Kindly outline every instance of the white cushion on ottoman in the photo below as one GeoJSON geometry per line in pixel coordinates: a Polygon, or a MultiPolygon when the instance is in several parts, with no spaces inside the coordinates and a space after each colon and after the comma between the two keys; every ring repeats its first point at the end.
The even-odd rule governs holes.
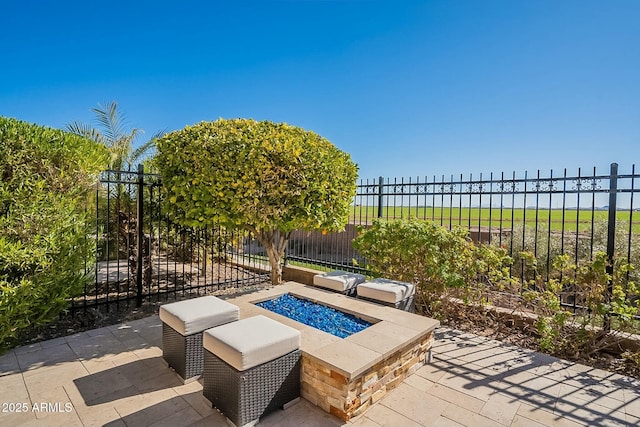
{"type": "Polygon", "coordinates": [[[200,332],[213,327],[235,321],[239,318],[239,308],[232,304],[222,300],[214,296],[207,296],[163,305],[159,309],[159,316],[162,322],[166,324],[181,334],[185,336],[200,332]]]}
{"type": "Polygon", "coordinates": [[[262,315],[258,315],[253,317],[242,319],[236,322],[223,325],[204,331],[203,347],[239,371],[243,371],[261,364],[275,359],[298,349],[300,345],[300,332],[295,329],[262,315]]]}
{"type": "Polygon", "coordinates": [[[339,270],[315,275],[313,279],[314,285],[340,292],[344,292],[365,281],[366,279],[364,275],[360,274],[347,272],[339,270]]]}
{"type": "Polygon", "coordinates": [[[391,280],[383,278],[378,278],[358,285],[357,290],[357,295],[361,297],[394,304],[407,298],[414,294],[415,290],[415,286],[409,283],[391,280]]]}

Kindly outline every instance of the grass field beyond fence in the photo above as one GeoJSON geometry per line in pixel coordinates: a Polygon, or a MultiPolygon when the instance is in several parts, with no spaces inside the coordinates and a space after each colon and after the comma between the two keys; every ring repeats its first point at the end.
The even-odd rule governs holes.
{"type": "MultiPolygon", "coordinates": [[[[541,225],[547,227],[552,231],[582,232],[588,232],[594,223],[606,223],[608,219],[608,210],[572,209],[501,208],[455,207],[405,207],[383,206],[382,211],[382,219],[423,219],[430,220],[447,227],[459,225],[470,228],[476,227],[489,228],[496,231],[513,229],[514,225],[525,224],[529,226],[541,225]]],[[[378,217],[378,206],[359,206],[355,205],[349,218],[350,222],[356,224],[365,224],[370,223],[378,217]]],[[[632,234],[640,234],[640,213],[633,212],[628,210],[621,210],[616,213],[616,223],[628,225],[632,221],[632,234]]]]}

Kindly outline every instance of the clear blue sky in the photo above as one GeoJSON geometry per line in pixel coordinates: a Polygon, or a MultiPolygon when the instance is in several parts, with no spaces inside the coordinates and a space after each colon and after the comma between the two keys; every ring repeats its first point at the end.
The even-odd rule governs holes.
{"type": "Polygon", "coordinates": [[[149,136],[159,129],[175,130],[205,120],[241,117],[282,121],[316,131],[347,152],[359,164],[361,177],[439,175],[543,170],[607,168],[614,160],[625,170],[640,160],[640,0],[584,0],[312,1],[138,1],[84,2],[79,1],[3,1],[0,16],[0,115],[60,128],[75,120],[92,123],[91,107],[115,99],[133,127],[143,128],[149,136]]]}

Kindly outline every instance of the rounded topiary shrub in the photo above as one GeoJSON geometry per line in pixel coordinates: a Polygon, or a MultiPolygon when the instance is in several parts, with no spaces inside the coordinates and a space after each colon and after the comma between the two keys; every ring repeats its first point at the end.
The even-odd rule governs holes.
{"type": "Polygon", "coordinates": [[[175,221],[187,226],[202,227],[218,225],[231,229],[244,229],[252,233],[264,247],[269,257],[272,283],[276,284],[281,281],[283,256],[291,232],[296,229],[338,231],[346,225],[352,201],[356,191],[357,166],[347,154],[316,133],[284,123],[246,119],[220,119],[214,122],[203,122],[166,135],[157,141],[158,154],[155,162],[162,176],[167,211],[175,221]]]}
{"type": "Polygon", "coordinates": [[[88,212],[85,205],[87,192],[95,184],[98,174],[108,163],[108,153],[102,145],[84,138],[59,130],[44,127],[9,118],[0,117],[0,350],[10,346],[21,329],[49,321],[65,309],[70,298],[82,290],[87,279],[86,268],[92,265],[94,242],[87,238],[88,212]]]}

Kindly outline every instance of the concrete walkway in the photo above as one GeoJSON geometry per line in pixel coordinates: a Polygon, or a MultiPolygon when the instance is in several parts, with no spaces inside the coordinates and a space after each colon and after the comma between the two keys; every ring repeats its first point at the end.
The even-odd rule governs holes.
{"type": "MultiPolygon", "coordinates": [[[[442,328],[437,333],[433,362],[420,370],[374,405],[364,415],[346,424],[354,426],[575,426],[640,426],[640,381],[565,361],[470,334],[442,328]]],[[[202,386],[198,380],[183,386],[175,374],[167,368],[161,356],[161,324],[157,315],[148,318],[15,349],[0,357],[0,426],[32,425],[37,426],[226,426],[224,417],[212,408],[202,396],[202,386]]],[[[285,411],[277,411],[261,421],[262,426],[341,426],[342,422],[303,400],[285,411]]]]}

